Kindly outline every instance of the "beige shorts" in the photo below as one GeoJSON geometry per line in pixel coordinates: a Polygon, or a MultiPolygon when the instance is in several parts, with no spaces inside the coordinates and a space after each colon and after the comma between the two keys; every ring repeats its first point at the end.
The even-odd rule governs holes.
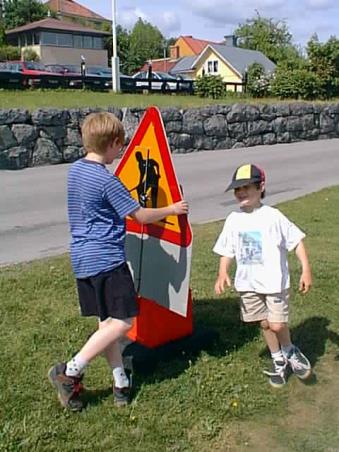
{"type": "Polygon", "coordinates": [[[254,322],[264,320],[268,320],[269,322],[286,323],[288,322],[289,305],[289,291],[284,289],[281,293],[265,294],[261,294],[254,292],[240,292],[240,299],[241,317],[244,322],[254,322]]]}

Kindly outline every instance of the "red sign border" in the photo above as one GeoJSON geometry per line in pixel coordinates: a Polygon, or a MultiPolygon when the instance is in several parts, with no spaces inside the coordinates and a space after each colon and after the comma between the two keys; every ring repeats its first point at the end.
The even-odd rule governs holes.
{"type": "MultiPolygon", "coordinates": [[[[118,177],[134,149],[134,148],[140,144],[149,127],[153,123],[155,135],[157,140],[163,165],[166,172],[166,177],[170,187],[173,202],[177,202],[181,200],[182,196],[175,173],[168,142],[160,111],[155,107],[149,107],[144,114],[141,120],[140,124],[125,151],[115,171],[115,175],[118,177]]],[[[182,246],[186,247],[190,245],[192,240],[192,232],[186,215],[180,215],[178,218],[179,225],[181,232],[176,232],[166,228],[157,224],[141,225],[128,217],[126,221],[126,227],[128,232],[142,233],[142,232],[154,237],[182,246]]]]}

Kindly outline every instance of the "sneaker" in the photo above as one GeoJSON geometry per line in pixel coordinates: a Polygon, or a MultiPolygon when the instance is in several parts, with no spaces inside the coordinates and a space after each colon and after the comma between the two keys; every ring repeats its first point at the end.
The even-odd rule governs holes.
{"type": "Polygon", "coordinates": [[[129,385],[127,387],[119,388],[113,385],[113,391],[114,403],[115,405],[120,407],[128,405],[130,401],[131,394],[132,390],[132,371],[129,369],[125,368],[126,376],[127,376],[129,381],[129,385]]]}
{"type": "Polygon", "coordinates": [[[119,407],[122,407],[128,405],[130,398],[131,389],[130,386],[122,388],[118,388],[114,386],[113,385],[113,390],[114,404],[119,407]]]}
{"type": "Polygon", "coordinates": [[[305,355],[294,345],[293,348],[287,357],[287,360],[294,374],[300,379],[304,380],[310,377],[312,372],[311,365],[309,361],[305,355]]]}
{"type": "Polygon", "coordinates": [[[80,411],[83,407],[83,403],[79,397],[79,394],[83,388],[81,383],[82,377],[70,377],[65,374],[66,367],[66,363],[59,363],[49,369],[48,376],[49,380],[54,387],[57,391],[59,400],[62,406],[72,411],[80,411]]]}
{"type": "Polygon", "coordinates": [[[283,360],[273,360],[273,367],[272,371],[263,371],[265,375],[269,376],[269,382],[273,387],[278,388],[283,386],[286,384],[287,366],[287,362],[283,360]]]}

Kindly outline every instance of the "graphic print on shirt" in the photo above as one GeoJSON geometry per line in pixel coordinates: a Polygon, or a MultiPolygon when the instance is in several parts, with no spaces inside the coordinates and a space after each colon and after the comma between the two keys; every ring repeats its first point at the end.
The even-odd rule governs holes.
{"type": "Polygon", "coordinates": [[[262,255],[262,237],[260,231],[250,231],[246,232],[239,232],[239,244],[240,254],[239,263],[244,264],[263,264],[262,255]]]}

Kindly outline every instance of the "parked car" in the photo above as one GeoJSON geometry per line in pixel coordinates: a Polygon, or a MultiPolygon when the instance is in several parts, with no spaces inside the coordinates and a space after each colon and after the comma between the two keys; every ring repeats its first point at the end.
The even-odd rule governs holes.
{"type": "Polygon", "coordinates": [[[65,86],[73,89],[82,88],[84,83],[82,79],[81,71],[79,66],[73,65],[52,64],[48,64],[44,67],[49,71],[60,74],[64,77],[65,82],[65,86]]]}
{"type": "Polygon", "coordinates": [[[64,80],[61,74],[49,71],[47,69],[42,63],[33,61],[11,61],[10,63],[15,70],[22,73],[23,77],[23,82],[26,86],[30,87],[47,88],[56,88],[64,86],[64,80]]]}
{"type": "Polygon", "coordinates": [[[18,89],[23,88],[24,84],[23,83],[23,76],[21,71],[18,71],[16,67],[11,64],[11,62],[0,62],[0,88],[5,89],[18,89]]]}
{"type": "MultiPolygon", "coordinates": [[[[107,66],[90,66],[86,68],[86,73],[99,76],[106,78],[108,80],[111,90],[112,86],[112,68],[107,66]]],[[[136,84],[134,78],[130,76],[120,73],[120,90],[123,92],[135,92],[136,84]]]]}
{"type": "Polygon", "coordinates": [[[149,71],[140,71],[133,75],[133,77],[136,81],[136,89],[150,89],[156,91],[168,92],[177,90],[177,82],[176,78],[171,75],[167,73],[161,72],[152,72],[152,76],[153,77],[149,78],[149,71]]]}

